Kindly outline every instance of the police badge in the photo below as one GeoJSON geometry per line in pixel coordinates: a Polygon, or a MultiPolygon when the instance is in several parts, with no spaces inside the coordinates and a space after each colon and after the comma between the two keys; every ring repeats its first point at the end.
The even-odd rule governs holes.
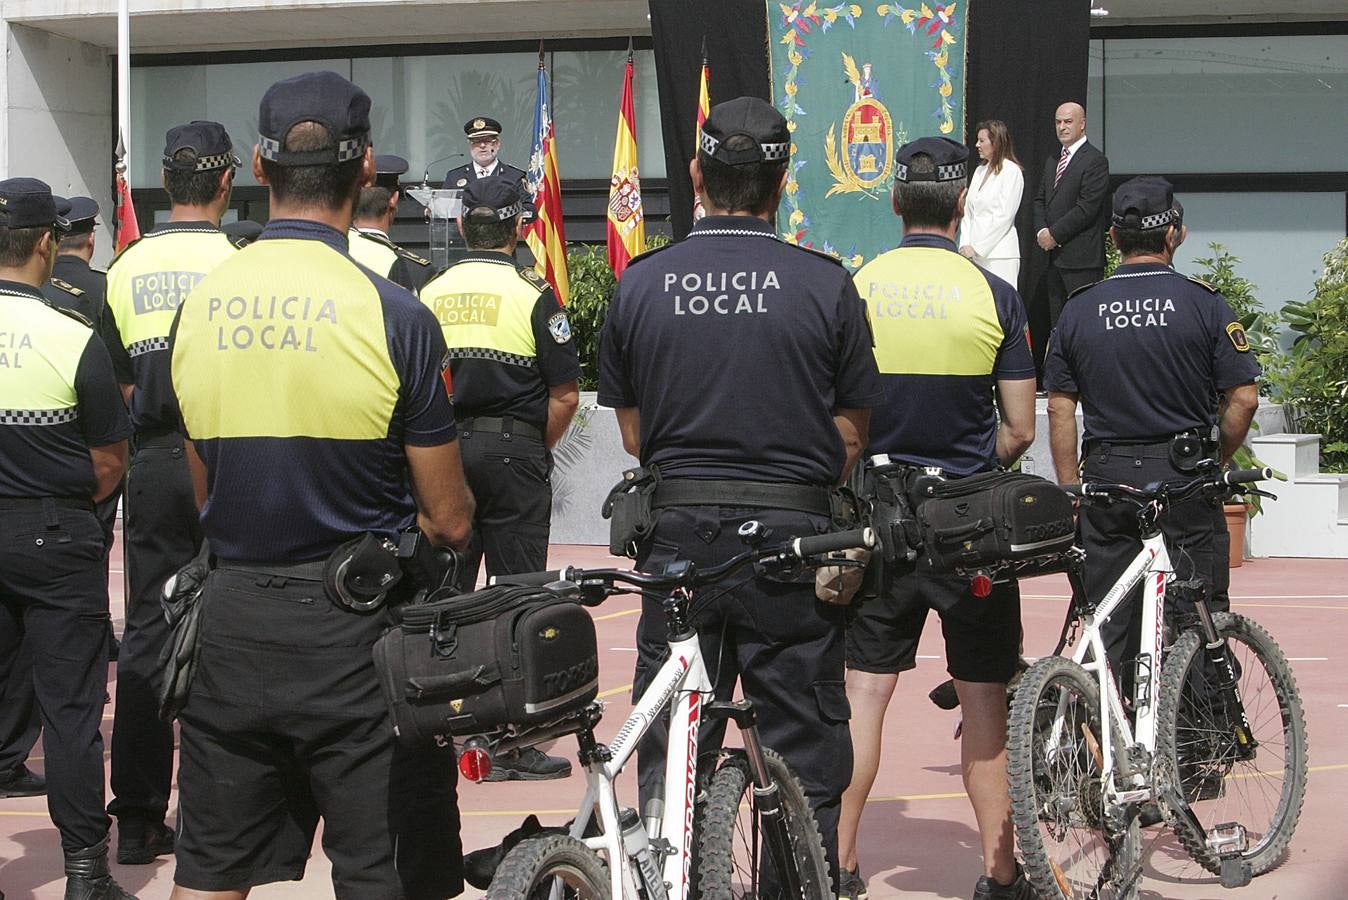
{"type": "Polygon", "coordinates": [[[572,331],[566,311],[559,311],[548,319],[548,329],[555,342],[559,344],[564,344],[570,341],[572,337],[572,331]]]}

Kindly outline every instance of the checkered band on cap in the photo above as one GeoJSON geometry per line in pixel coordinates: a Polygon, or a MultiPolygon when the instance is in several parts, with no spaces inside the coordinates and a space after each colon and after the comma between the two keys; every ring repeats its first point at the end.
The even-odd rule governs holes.
{"type": "MultiPolygon", "coordinates": [[[[767,162],[783,161],[789,158],[790,150],[790,142],[780,143],[762,143],[758,145],[762,154],[762,161],[767,162]]],[[[717,149],[720,145],[721,141],[702,131],[700,135],[700,148],[710,156],[714,157],[717,149]]]]}
{"type": "MultiPolygon", "coordinates": [[[[965,163],[950,164],[938,165],[936,169],[934,178],[921,178],[916,180],[942,182],[962,180],[966,177],[965,163]]],[[[909,169],[908,164],[896,162],[895,167],[896,179],[901,182],[909,182],[909,169]]]]}
{"type": "MultiPolygon", "coordinates": [[[[355,138],[348,138],[338,142],[334,158],[327,160],[328,163],[343,163],[357,158],[363,154],[368,144],[368,135],[355,138]]],[[[259,140],[259,156],[273,162],[284,163],[280,141],[260,135],[259,140]]],[[[321,157],[329,152],[325,151],[287,151],[285,155],[286,159],[302,158],[314,160],[291,164],[300,165],[321,165],[326,163],[321,157]]]]}
{"type": "Polygon", "coordinates": [[[496,210],[496,216],[498,220],[503,221],[513,218],[521,214],[523,209],[521,204],[518,202],[509,206],[496,210]]]}
{"type": "Polygon", "coordinates": [[[1121,215],[1116,212],[1111,215],[1114,226],[1140,230],[1150,230],[1178,222],[1182,219],[1178,210],[1172,208],[1163,212],[1141,217],[1139,224],[1132,224],[1127,215],[1121,215]]]}
{"type": "Polygon", "coordinates": [[[235,157],[233,153],[223,153],[199,157],[196,163],[196,171],[205,171],[223,168],[233,165],[239,165],[240,161],[235,157]]]}
{"type": "Polygon", "coordinates": [[[38,426],[58,425],[73,422],[78,419],[78,410],[76,406],[67,408],[46,410],[22,410],[0,409],[0,425],[15,425],[38,426]]]}

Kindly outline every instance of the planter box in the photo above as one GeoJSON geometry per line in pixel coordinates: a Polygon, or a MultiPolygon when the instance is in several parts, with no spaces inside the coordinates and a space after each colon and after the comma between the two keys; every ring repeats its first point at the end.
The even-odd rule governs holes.
{"type": "Polygon", "coordinates": [[[600,514],[601,506],[611,487],[619,481],[622,471],[638,464],[623,448],[614,410],[597,404],[595,392],[583,392],[578,410],[569,429],[554,449],[553,499],[551,543],[608,546],[608,522],[600,514]]]}

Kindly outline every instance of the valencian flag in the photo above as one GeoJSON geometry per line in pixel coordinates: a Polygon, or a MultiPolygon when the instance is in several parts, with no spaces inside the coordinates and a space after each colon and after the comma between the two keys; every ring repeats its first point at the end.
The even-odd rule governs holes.
{"type": "Polygon", "coordinates": [[[778,231],[785,240],[829,252],[854,269],[892,246],[899,231],[890,204],[895,149],[904,143],[928,134],[963,139],[966,18],[971,0],[943,3],[926,0],[910,7],[900,3],[862,4],[827,0],[772,1],[768,4],[774,102],[786,118],[792,137],[789,177],[777,218],[778,231]]]}
{"type": "MultiPolygon", "coordinates": [[[[696,120],[694,151],[695,157],[701,141],[702,126],[708,116],[710,107],[709,94],[709,64],[706,54],[704,37],[703,48],[703,53],[696,120]]],[[[697,221],[706,215],[700,196],[695,194],[694,201],[693,220],[697,221]]]]}
{"type": "Polygon", "coordinates": [[[564,305],[569,301],[569,277],[553,123],[550,110],[543,52],[540,46],[537,80],[537,102],[534,123],[534,139],[528,171],[528,185],[534,197],[535,217],[525,226],[524,236],[536,260],[536,269],[553,287],[559,301],[564,305]]]}
{"type": "Polygon", "coordinates": [[[607,246],[608,262],[616,277],[620,277],[631,258],[643,251],[645,244],[644,221],[638,167],[638,154],[633,94],[634,64],[630,48],[626,64],[614,152],[613,167],[607,215],[607,246]]]}

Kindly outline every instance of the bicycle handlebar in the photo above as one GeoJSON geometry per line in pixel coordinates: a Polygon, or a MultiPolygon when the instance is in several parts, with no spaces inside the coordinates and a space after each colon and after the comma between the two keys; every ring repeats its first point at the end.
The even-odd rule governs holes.
{"type": "Polygon", "coordinates": [[[1088,482],[1064,487],[1068,492],[1081,497],[1098,497],[1115,500],[1124,500],[1142,504],[1161,499],[1178,502],[1187,499],[1205,490],[1214,490],[1259,482],[1273,477],[1272,469],[1268,467],[1232,470],[1204,475],[1188,480],[1163,482],[1142,488],[1119,483],[1103,482],[1088,482]]]}
{"type": "Polygon", "coordinates": [[[704,586],[721,581],[750,562],[764,563],[775,562],[781,564],[806,563],[823,554],[855,548],[874,548],[878,541],[872,528],[859,529],[791,539],[768,548],[747,550],[718,565],[701,571],[689,566],[673,574],[642,573],[633,570],[610,568],[581,569],[574,567],[538,572],[496,576],[489,580],[490,585],[546,586],[558,582],[567,582],[578,585],[598,583],[609,588],[618,582],[635,587],[666,590],[704,586]]]}

